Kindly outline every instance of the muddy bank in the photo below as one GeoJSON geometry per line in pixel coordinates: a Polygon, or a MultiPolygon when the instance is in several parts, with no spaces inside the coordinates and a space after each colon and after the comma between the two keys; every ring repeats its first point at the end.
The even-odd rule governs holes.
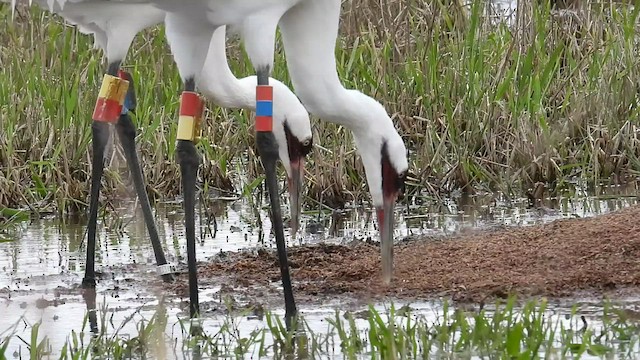
{"type": "MultiPolygon", "coordinates": [[[[463,301],[478,301],[515,294],[525,295],[564,296],[584,291],[595,294],[624,289],[633,291],[640,283],[640,206],[636,206],[595,218],[558,220],[544,225],[526,227],[506,227],[501,229],[474,231],[448,238],[408,240],[395,246],[395,267],[393,283],[388,287],[381,285],[379,247],[375,244],[360,243],[348,246],[326,244],[293,247],[288,250],[296,296],[302,301],[315,301],[343,295],[358,298],[364,301],[389,296],[396,298],[421,299],[443,296],[463,301]]],[[[279,294],[280,274],[275,250],[251,252],[225,253],[208,263],[201,264],[199,273],[204,282],[224,284],[222,291],[248,292],[255,296],[279,294]]],[[[182,295],[186,290],[186,281],[172,287],[182,295]]]]}

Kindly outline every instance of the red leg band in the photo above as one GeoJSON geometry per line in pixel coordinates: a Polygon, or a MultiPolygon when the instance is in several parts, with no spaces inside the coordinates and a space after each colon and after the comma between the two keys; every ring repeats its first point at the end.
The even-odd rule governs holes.
{"type": "Polygon", "coordinates": [[[255,119],[255,125],[256,131],[263,132],[271,132],[273,129],[273,121],[272,117],[266,116],[256,116],[255,119]]]}

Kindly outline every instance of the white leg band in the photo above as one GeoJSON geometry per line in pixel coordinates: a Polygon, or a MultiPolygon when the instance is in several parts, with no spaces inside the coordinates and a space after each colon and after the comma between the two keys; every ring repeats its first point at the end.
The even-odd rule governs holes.
{"type": "Polygon", "coordinates": [[[161,276],[166,275],[173,274],[177,272],[177,268],[174,264],[166,263],[168,264],[159,265],[157,268],[157,273],[161,276]]]}

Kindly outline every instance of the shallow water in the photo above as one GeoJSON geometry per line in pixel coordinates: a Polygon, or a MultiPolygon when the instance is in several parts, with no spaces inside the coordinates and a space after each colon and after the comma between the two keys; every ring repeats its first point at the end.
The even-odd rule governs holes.
{"type": "MultiPolygon", "coordinates": [[[[29,331],[23,324],[42,321],[40,334],[49,338],[52,349],[60,349],[67,340],[72,330],[81,331],[87,307],[77,287],[83,277],[85,220],[43,218],[23,224],[4,237],[13,241],[0,243],[0,336],[10,329],[28,339],[29,331]]],[[[418,235],[439,236],[474,229],[510,225],[527,225],[551,221],[558,218],[594,216],[626,207],[637,202],[635,188],[606,188],[597,196],[587,196],[580,191],[547,201],[542,209],[528,209],[526,200],[510,201],[500,196],[461,197],[448,199],[429,208],[419,207],[397,208],[395,239],[418,235]]],[[[120,217],[111,214],[99,221],[98,234],[97,270],[103,273],[98,285],[97,308],[105,310],[116,327],[130,317],[134,320],[151,317],[161,299],[161,293],[155,273],[154,260],[142,216],[134,201],[122,205],[117,212],[120,217]]],[[[198,258],[203,260],[219,252],[259,246],[274,247],[272,236],[266,235],[264,241],[247,204],[241,200],[229,203],[217,202],[215,238],[206,226],[213,227],[211,218],[200,217],[204,209],[197,209],[198,258]]],[[[308,211],[303,219],[302,235],[295,240],[289,240],[289,245],[317,242],[344,242],[376,236],[376,227],[368,210],[352,209],[339,213],[308,211]]],[[[180,203],[166,203],[156,207],[156,219],[169,262],[186,264],[186,248],[180,203]]],[[[299,309],[312,330],[320,333],[326,330],[326,317],[333,317],[335,308],[357,310],[366,308],[366,304],[341,301],[299,309]]],[[[215,332],[222,324],[226,307],[216,294],[217,288],[201,289],[200,297],[205,316],[204,327],[207,332],[215,332]]],[[[171,339],[181,332],[176,320],[185,317],[186,302],[174,297],[162,300],[171,321],[166,336],[171,339]]],[[[422,314],[433,321],[442,309],[440,302],[410,304],[422,314]]],[[[257,327],[265,327],[264,319],[252,316],[243,318],[239,331],[248,334],[257,327]]],[[[601,302],[584,302],[579,310],[594,324],[599,320],[592,315],[601,310],[601,302]]],[[[550,309],[550,314],[564,321],[576,321],[564,318],[573,304],[558,303],[550,309]]],[[[19,358],[28,350],[25,344],[15,338],[9,345],[9,353],[19,358]]],[[[119,334],[135,333],[135,321],[128,321],[119,334]]],[[[264,233],[269,234],[269,219],[265,212],[260,212],[264,233]]],[[[185,356],[173,353],[173,346],[167,345],[168,358],[185,356]]],[[[273,313],[283,315],[283,309],[275,308],[273,313]]],[[[365,320],[358,320],[363,329],[368,325],[365,320]]],[[[634,304],[636,299],[621,299],[634,304]]]]}

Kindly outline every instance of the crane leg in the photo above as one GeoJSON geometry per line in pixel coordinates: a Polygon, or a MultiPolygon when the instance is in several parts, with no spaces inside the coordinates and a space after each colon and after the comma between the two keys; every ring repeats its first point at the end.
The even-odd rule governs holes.
{"type": "Polygon", "coordinates": [[[144,219],[147,227],[158,268],[159,273],[163,280],[168,282],[173,280],[174,267],[167,262],[153,217],[149,199],[145,187],[143,174],[136,151],[135,140],[136,129],[128,112],[134,112],[135,108],[135,93],[131,76],[125,73],[121,75],[126,77],[130,84],[128,90],[125,100],[125,104],[126,108],[120,116],[116,125],[116,129],[122,146],[131,175],[132,175],[135,189],[142,208],[144,219]]]}
{"type": "Polygon", "coordinates": [[[87,309],[90,331],[93,334],[98,334],[99,329],[98,328],[97,316],[96,311],[96,288],[87,288],[83,290],[82,294],[86,305],[87,309]]]}
{"type": "Polygon", "coordinates": [[[177,154],[182,176],[183,204],[185,215],[185,226],[187,246],[187,257],[189,277],[190,309],[190,317],[195,318],[199,316],[199,309],[196,256],[195,221],[195,198],[197,173],[200,162],[200,158],[195,146],[200,136],[200,125],[202,117],[204,101],[195,93],[195,78],[187,78],[184,84],[184,90],[181,98],[180,115],[177,137],[177,154]]]}
{"type": "MultiPolygon", "coordinates": [[[[104,155],[105,149],[110,137],[109,126],[114,114],[108,113],[106,105],[107,101],[117,101],[117,99],[107,99],[101,88],[101,93],[98,101],[105,100],[96,104],[96,110],[101,106],[102,113],[98,114],[100,111],[94,111],[94,120],[92,124],[92,144],[93,152],[91,176],[91,186],[90,195],[89,216],[87,234],[88,238],[87,243],[87,254],[85,268],[85,275],[82,282],[82,287],[87,288],[95,288],[96,283],[95,278],[95,266],[96,232],[97,214],[99,203],[99,196],[104,164],[104,155]],[[96,116],[98,115],[108,115],[106,116],[96,116]]],[[[121,62],[114,62],[109,64],[107,76],[116,77],[121,62]]],[[[116,119],[119,114],[115,114],[116,119]]]]}
{"type": "Polygon", "coordinates": [[[285,319],[287,328],[291,329],[292,321],[297,312],[293,292],[285,242],[277,179],[276,166],[278,158],[278,146],[272,131],[272,104],[273,100],[272,89],[269,85],[269,68],[257,70],[256,109],[256,141],[258,150],[265,172],[266,180],[271,206],[273,226],[276,238],[277,249],[285,300],[285,319]]]}
{"type": "Polygon", "coordinates": [[[87,234],[88,238],[87,243],[87,254],[85,268],[85,275],[81,285],[86,288],[95,287],[96,283],[95,278],[95,258],[96,236],[96,228],[98,205],[98,201],[102,176],[103,172],[104,151],[110,136],[107,123],[94,122],[92,125],[92,139],[93,155],[92,162],[90,200],[88,226],[87,234]]]}
{"type": "Polygon", "coordinates": [[[95,288],[95,262],[97,213],[100,188],[104,164],[104,151],[110,136],[109,128],[110,124],[116,124],[116,128],[123,146],[128,165],[133,177],[136,190],[140,200],[159,270],[164,280],[169,281],[173,280],[172,271],[173,267],[167,263],[152,215],[148,197],[144,187],[144,182],[135,147],[135,127],[128,113],[129,110],[134,110],[136,101],[133,86],[129,84],[132,79],[130,75],[125,73],[119,74],[120,61],[114,61],[109,64],[107,73],[103,82],[93,115],[92,132],[93,155],[92,164],[92,177],[88,229],[87,255],[85,275],[81,285],[85,288],[95,288]]]}

